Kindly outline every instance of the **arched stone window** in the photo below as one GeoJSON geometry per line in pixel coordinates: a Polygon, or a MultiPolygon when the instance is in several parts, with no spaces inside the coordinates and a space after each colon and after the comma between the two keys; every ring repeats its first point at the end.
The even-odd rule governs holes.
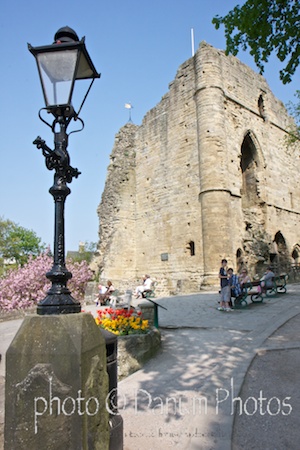
{"type": "Polygon", "coordinates": [[[242,172],[242,204],[243,208],[248,208],[254,206],[258,203],[258,182],[256,174],[258,165],[258,156],[257,151],[250,132],[245,135],[241,148],[241,161],[240,165],[242,172]]]}
{"type": "Polygon", "coordinates": [[[279,272],[285,272],[289,271],[290,265],[290,259],[289,254],[284,236],[282,235],[281,231],[278,231],[275,235],[274,239],[273,243],[274,242],[276,250],[276,257],[274,258],[274,262],[276,265],[279,272]]]}
{"type": "Polygon", "coordinates": [[[292,269],[291,274],[293,277],[294,281],[299,281],[300,271],[300,245],[298,244],[296,244],[293,249],[292,254],[292,269]]]}
{"type": "Polygon", "coordinates": [[[298,244],[293,250],[292,255],[293,261],[293,265],[297,266],[298,264],[299,266],[300,258],[300,250],[298,244]]]}
{"type": "Polygon", "coordinates": [[[258,106],[259,112],[261,116],[265,121],[266,119],[266,115],[264,102],[263,95],[260,95],[258,101],[258,106]]]}

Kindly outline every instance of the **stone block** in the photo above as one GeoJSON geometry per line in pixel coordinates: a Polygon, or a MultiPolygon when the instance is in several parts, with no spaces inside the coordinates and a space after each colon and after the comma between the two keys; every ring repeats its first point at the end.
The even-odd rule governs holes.
{"type": "Polygon", "coordinates": [[[159,331],[155,328],[153,328],[146,334],[140,334],[124,336],[118,336],[118,370],[119,380],[129,375],[142,368],[143,365],[154,356],[159,349],[161,344],[161,336],[159,331]]]}
{"type": "Polygon", "coordinates": [[[142,314],[143,320],[148,320],[149,326],[152,327],[154,326],[154,304],[146,300],[143,300],[145,301],[142,301],[138,304],[138,308],[141,310],[142,314]]]}
{"type": "Polygon", "coordinates": [[[41,316],[34,315],[25,317],[24,321],[6,353],[5,423],[5,450],[109,450],[109,420],[106,408],[106,399],[108,392],[108,378],[106,370],[106,351],[104,339],[93,318],[90,314],[82,313],[78,314],[41,316]]]}

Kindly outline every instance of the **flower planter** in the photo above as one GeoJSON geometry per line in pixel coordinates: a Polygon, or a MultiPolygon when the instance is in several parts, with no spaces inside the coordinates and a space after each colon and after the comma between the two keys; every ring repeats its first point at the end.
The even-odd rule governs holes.
{"type": "Polygon", "coordinates": [[[161,343],[161,337],[160,333],[156,328],[152,328],[147,334],[134,334],[122,336],[118,336],[118,379],[120,380],[142,368],[145,363],[153,357],[160,347],[161,343]]]}

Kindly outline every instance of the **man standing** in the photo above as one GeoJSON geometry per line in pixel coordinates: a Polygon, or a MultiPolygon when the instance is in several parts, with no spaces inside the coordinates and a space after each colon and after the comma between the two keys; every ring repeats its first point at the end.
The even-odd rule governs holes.
{"type": "Polygon", "coordinates": [[[227,261],[226,259],[222,259],[221,263],[221,267],[219,273],[220,282],[221,290],[221,298],[220,307],[218,307],[218,310],[223,311],[227,311],[227,312],[231,311],[229,304],[231,297],[231,287],[229,281],[229,277],[227,271],[227,261]]]}

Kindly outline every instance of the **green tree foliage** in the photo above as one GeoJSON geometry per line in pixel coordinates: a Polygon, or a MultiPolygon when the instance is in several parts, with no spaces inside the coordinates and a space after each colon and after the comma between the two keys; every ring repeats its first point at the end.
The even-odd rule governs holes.
{"type": "Polygon", "coordinates": [[[218,30],[221,24],[225,25],[226,48],[227,54],[237,55],[239,49],[245,50],[249,47],[250,53],[254,58],[256,64],[262,73],[271,53],[275,51],[278,59],[282,62],[286,61],[286,65],[280,72],[280,78],[284,84],[289,83],[297,68],[300,62],[300,20],[299,13],[300,7],[299,0],[247,0],[243,6],[238,5],[224,17],[217,16],[213,18],[212,22],[218,30]]]}
{"type": "Polygon", "coordinates": [[[19,265],[23,265],[27,262],[30,255],[35,256],[39,255],[45,248],[45,246],[41,244],[41,239],[32,231],[20,226],[12,221],[0,218],[0,256],[3,258],[11,258],[19,265]]]}
{"type": "Polygon", "coordinates": [[[288,143],[293,143],[300,139],[300,90],[297,90],[295,94],[296,99],[297,97],[297,103],[289,102],[287,105],[288,112],[294,117],[295,122],[295,126],[294,128],[290,130],[291,134],[288,140],[288,143]]]}
{"type": "Polygon", "coordinates": [[[71,261],[75,263],[76,262],[87,261],[85,262],[90,263],[95,253],[97,248],[97,244],[93,242],[85,242],[84,244],[80,244],[78,252],[68,252],[67,254],[67,258],[71,260],[71,261]]]}

